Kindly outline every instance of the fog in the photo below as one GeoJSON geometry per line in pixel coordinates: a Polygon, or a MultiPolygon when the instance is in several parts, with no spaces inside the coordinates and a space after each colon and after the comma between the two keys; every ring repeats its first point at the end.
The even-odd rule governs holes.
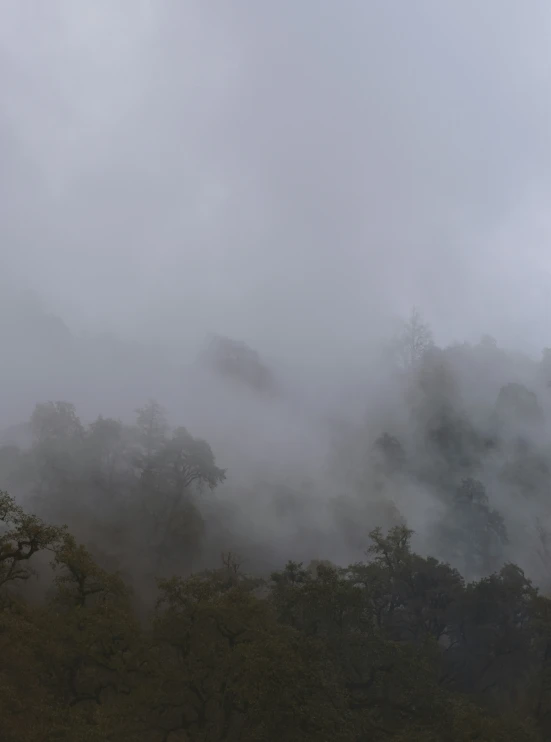
{"type": "MultiPolygon", "coordinates": [[[[169,421],[207,439],[229,476],[208,502],[229,502],[238,509],[232,538],[242,546],[247,537],[286,557],[309,550],[312,557],[351,558],[365,546],[366,533],[395,508],[417,532],[420,550],[437,549],[432,529],[447,509],[435,492],[445,476],[455,485],[461,474],[420,446],[421,392],[391,364],[388,350],[413,305],[421,308],[454,379],[444,395],[457,413],[488,436],[501,387],[515,382],[535,391],[547,422],[523,432],[542,451],[549,447],[549,402],[539,360],[550,340],[551,134],[551,9],[546,0],[465,2],[386,0],[290,3],[119,0],[75,1],[3,0],[0,28],[0,267],[2,356],[0,406],[4,429],[29,419],[36,402],[70,400],[85,424],[100,414],[129,421],[148,398],[164,405],[169,421]],[[218,373],[200,359],[209,332],[237,339],[255,349],[276,380],[268,396],[218,373]],[[366,483],[376,469],[370,451],[376,437],[386,432],[401,439],[415,470],[387,476],[382,490],[366,483]],[[287,486],[295,499],[286,516],[273,514],[273,490],[287,486]],[[476,345],[484,334],[497,338],[498,348],[476,345]],[[447,347],[467,340],[470,350],[447,347]],[[378,507],[364,514],[365,499],[378,507]]],[[[532,568],[537,558],[527,552],[525,529],[547,518],[542,484],[537,498],[520,508],[514,489],[499,478],[520,432],[509,422],[498,425],[503,447],[472,466],[505,518],[510,534],[508,555],[532,568]]]]}

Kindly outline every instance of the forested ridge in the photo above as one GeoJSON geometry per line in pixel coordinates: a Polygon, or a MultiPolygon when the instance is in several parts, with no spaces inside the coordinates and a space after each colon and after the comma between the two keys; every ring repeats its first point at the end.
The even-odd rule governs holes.
{"type": "Polygon", "coordinates": [[[3,740],[265,740],[536,740],[549,738],[551,605],[516,565],[505,565],[498,573],[468,584],[455,569],[434,559],[420,557],[410,549],[410,531],[404,526],[372,531],[367,560],[342,568],[326,563],[301,564],[290,562],[264,580],[247,576],[234,556],[225,553],[218,568],[159,581],[159,596],[151,615],[138,607],[128,584],[117,574],[102,568],[65,529],[52,526],[25,512],[4,492],[0,502],[4,531],[0,545],[2,599],[0,615],[2,655],[0,716],[3,740]],[[18,583],[29,581],[34,558],[43,577],[47,559],[52,564],[46,593],[39,602],[23,599],[18,583]]]}
{"type": "Polygon", "coordinates": [[[0,730],[0,742],[551,742],[551,0],[225,0],[0,0],[0,730]]]}
{"type": "MultiPolygon", "coordinates": [[[[103,416],[85,423],[72,402],[39,402],[29,421],[5,431],[0,449],[0,739],[4,742],[100,741],[170,742],[297,741],[342,742],[539,741],[551,739],[551,603],[548,578],[551,552],[547,524],[550,469],[546,428],[549,354],[537,363],[503,351],[488,337],[477,346],[435,347],[429,327],[415,311],[388,348],[407,427],[388,414],[388,424],[380,428],[381,414],[366,427],[335,426],[324,491],[334,487],[333,496],[316,498],[316,482],[293,485],[255,480],[274,534],[272,545],[247,532],[247,500],[231,509],[237,486],[208,441],[182,426],[173,426],[161,404],[150,400],[129,423],[103,416]],[[460,381],[482,364],[488,375],[474,374],[483,386],[497,367],[513,379],[499,384],[492,402],[466,402],[460,381]],[[296,519],[295,547],[285,555],[287,541],[277,544],[278,529],[296,519]],[[320,508],[331,516],[331,527],[306,526],[320,508]],[[335,558],[336,533],[353,557],[350,564],[335,558]],[[416,511],[428,524],[421,536],[409,521],[416,511]],[[429,492],[435,515],[422,509],[429,492]],[[310,558],[296,557],[311,548],[310,558]]],[[[219,375],[273,400],[284,393],[260,358],[245,346],[226,339],[208,354],[219,375]]]]}

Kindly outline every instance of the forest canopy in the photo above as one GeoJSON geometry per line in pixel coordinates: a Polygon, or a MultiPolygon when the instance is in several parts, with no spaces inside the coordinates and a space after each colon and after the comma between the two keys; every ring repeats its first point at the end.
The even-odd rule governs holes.
{"type": "MultiPolygon", "coordinates": [[[[153,399],[140,406],[131,421],[101,416],[86,422],[71,401],[39,401],[29,419],[5,430],[0,451],[0,639],[2,643],[0,737],[8,742],[103,740],[142,742],[270,742],[274,740],[432,742],[443,740],[547,740],[551,734],[549,567],[551,563],[548,500],[551,460],[547,434],[549,377],[547,353],[539,363],[511,353],[485,338],[477,345],[438,347],[421,315],[415,311],[385,350],[385,405],[369,406],[362,421],[317,417],[329,432],[321,468],[293,469],[282,449],[272,451],[276,466],[261,465],[235,473],[226,463],[231,447],[220,450],[153,399]]],[[[219,384],[235,388],[239,368],[240,405],[246,404],[247,386],[265,426],[285,404],[286,386],[244,345],[224,341],[217,350],[219,384]],[[257,383],[259,378],[274,380],[268,388],[257,383]]],[[[231,425],[220,409],[220,425],[231,425]]]]}
{"type": "Polygon", "coordinates": [[[423,558],[411,551],[411,532],[404,526],[372,530],[366,560],[341,568],[325,561],[306,565],[291,561],[262,580],[246,574],[235,555],[224,554],[217,568],[159,580],[154,614],[144,616],[128,583],[118,573],[103,569],[66,529],[52,526],[22,510],[7,493],[2,493],[0,503],[1,667],[0,729],[6,742],[62,740],[196,740],[217,742],[221,740],[442,740],[539,740],[549,733],[549,638],[551,634],[551,605],[517,566],[507,565],[489,577],[467,584],[455,569],[432,558],[423,558]],[[49,556],[52,573],[40,570],[47,589],[40,604],[25,599],[20,584],[31,580],[33,556],[49,556]]]}

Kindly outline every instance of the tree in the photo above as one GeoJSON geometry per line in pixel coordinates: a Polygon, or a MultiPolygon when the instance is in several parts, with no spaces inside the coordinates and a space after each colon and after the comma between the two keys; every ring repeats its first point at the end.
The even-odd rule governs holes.
{"type": "Polygon", "coordinates": [[[434,345],[432,333],[430,327],[424,320],[420,312],[417,308],[413,308],[407,321],[403,322],[402,326],[394,343],[397,359],[402,370],[409,372],[416,368],[421,361],[425,353],[434,345]]]}
{"type": "Polygon", "coordinates": [[[259,354],[245,343],[224,336],[214,335],[210,339],[208,346],[202,357],[203,362],[217,374],[241,383],[258,392],[274,394],[276,390],[276,383],[271,371],[262,361],[259,354]]]}
{"type": "Polygon", "coordinates": [[[210,446],[205,440],[193,437],[185,427],[179,427],[173,433],[170,439],[166,441],[159,453],[156,461],[157,467],[169,487],[179,500],[193,484],[200,489],[207,487],[212,490],[226,479],[226,471],[216,466],[213,452],[210,446]]]}
{"type": "Polygon", "coordinates": [[[131,489],[132,474],[131,447],[131,433],[120,421],[100,416],[90,424],[85,432],[83,474],[86,479],[86,483],[93,487],[95,496],[97,490],[112,501],[114,497],[119,496],[131,489]]]}
{"type": "Polygon", "coordinates": [[[546,740],[551,733],[551,600],[547,597],[538,594],[533,601],[531,607],[535,630],[535,643],[536,657],[529,685],[529,692],[530,704],[537,723],[546,740]]]}
{"type": "Polygon", "coordinates": [[[547,498],[551,476],[551,464],[545,451],[539,448],[527,438],[520,438],[513,442],[500,472],[500,477],[505,484],[514,488],[520,495],[534,499],[540,497],[547,498]]]}
{"type": "Polygon", "coordinates": [[[318,645],[291,628],[279,625],[266,602],[255,597],[249,585],[240,580],[228,581],[226,568],[219,571],[195,575],[185,580],[173,579],[161,583],[162,595],[155,627],[163,648],[161,659],[163,671],[154,705],[157,710],[159,730],[184,731],[186,740],[201,742],[269,742],[284,739],[291,741],[351,740],[348,713],[335,669],[323,656],[318,645]]]}
{"type": "Polygon", "coordinates": [[[28,580],[33,574],[30,561],[36,553],[46,550],[52,551],[61,546],[66,535],[65,529],[45,524],[42,520],[34,515],[27,514],[8,493],[0,491],[0,588],[16,582],[28,580]]]}
{"type": "Polygon", "coordinates": [[[406,463],[406,456],[405,451],[399,439],[392,435],[385,432],[375,440],[374,451],[379,454],[380,461],[382,465],[383,472],[388,475],[394,473],[403,471],[406,463]]]}
{"type": "MultiPolygon", "coordinates": [[[[121,713],[136,691],[136,683],[140,681],[139,668],[146,658],[138,622],[133,612],[130,592],[118,575],[109,573],[99,567],[84,548],[69,537],[55,556],[54,567],[58,573],[51,604],[53,615],[57,617],[55,635],[59,653],[56,659],[56,677],[51,680],[58,685],[58,693],[70,707],[79,707],[85,715],[93,714],[99,705],[114,730],[118,727],[121,713]]],[[[125,718],[119,731],[127,733],[133,728],[132,718],[125,718]]],[[[125,709],[134,713],[135,709],[125,709]]]]}
{"type": "Polygon", "coordinates": [[[203,533],[203,521],[194,500],[194,491],[201,492],[205,487],[212,490],[226,479],[225,470],[218,467],[211,447],[205,440],[193,437],[185,427],[177,427],[168,438],[166,422],[162,411],[154,402],[139,412],[138,427],[141,434],[142,449],[136,460],[141,468],[140,477],[141,500],[145,513],[144,523],[147,533],[140,536],[155,550],[154,571],[157,576],[163,567],[176,559],[189,565],[203,533]]]}
{"type": "MultiPolygon", "coordinates": [[[[244,573],[236,555],[225,553],[219,568],[159,581],[159,598],[153,620],[138,620],[132,593],[119,574],[104,570],[65,529],[53,529],[20,509],[7,494],[0,498],[4,527],[0,542],[0,568],[10,571],[9,562],[27,565],[35,552],[52,549],[55,578],[45,601],[31,603],[4,588],[0,609],[0,736],[8,742],[201,742],[361,742],[429,742],[470,740],[540,742],[550,737],[550,604],[516,565],[506,564],[499,572],[466,585],[457,571],[435,559],[418,556],[411,548],[412,531],[403,524],[386,532],[374,528],[366,561],[341,568],[326,561],[312,562],[307,568],[291,561],[267,582],[244,573]]],[[[464,483],[457,498],[466,503],[485,501],[478,482],[464,483]]]]}
{"type": "MultiPolygon", "coordinates": [[[[352,565],[345,570],[322,564],[318,566],[316,576],[291,561],[282,572],[272,574],[273,589],[270,597],[281,620],[307,636],[323,643],[323,651],[340,671],[347,696],[355,739],[383,740],[418,730],[436,732],[434,718],[445,718],[447,697],[439,687],[434,647],[430,642],[432,629],[442,634],[446,605],[442,596],[444,581],[438,578],[431,593],[420,577],[422,559],[412,554],[409,546],[411,531],[402,526],[392,529],[386,536],[379,528],[371,532],[370,563],[352,565]],[[416,610],[426,594],[433,601],[423,616],[416,610]],[[417,644],[407,641],[422,625],[424,630],[417,644]]],[[[457,591],[462,589],[461,579],[457,576],[457,591]]]]}
{"type": "Polygon", "coordinates": [[[499,426],[515,430],[526,428],[530,429],[534,426],[541,426],[544,421],[544,416],[535,392],[518,383],[510,383],[501,387],[496,401],[495,410],[496,421],[499,426]]]}
{"type": "Polygon", "coordinates": [[[82,462],[85,431],[73,404],[61,401],[37,404],[31,417],[31,427],[33,439],[33,445],[29,455],[25,456],[21,462],[23,471],[35,481],[31,491],[41,502],[41,506],[48,509],[51,504],[47,496],[55,493],[58,503],[62,503],[66,513],[71,506],[76,493],[82,462]]]}
{"type": "Polygon", "coordinates": [[[71,440],[82,438],[84,431],[74,405],[68,402],[59,401],[45,403],[36,405],[31,418],[31,430],[35,441],[39,443],[46,442],[50,443],[54,441],[66,443],[71,440]]]}
{"type": "Polygon", "coordinates": [[[137,410],[136,426],[137,430],[137,440],[140,447],[137,462],[140,467],[144,470],[148,469],[151,465],[154,458],[164,444],[169,427],[166,417],[166,413],[162,406],[154,400],[150,400],[144,407],[137,410]]]}
{"type": "Polygon", "coordinates": [[[372,558],[371,563],[352,565],[348,570],[350,579],[363,586],[369,599],[369,609],[375,624],[396,640],[406,640],[421,644],[429,638],[439,642],[449,635],[453,622],[453,612],[464,585],[461,575],[455,570],[431,557],[423,559],[411,551],[411,539],[413,532],[404,525],[393,527],[385,536],[380,528],[374,529],[370,535],[372,542],[367,554],[372,558]]]}
{"type": "Polygon", "coordinates": [[[503,518],[498,511],[490,507],[485,487],[481,482],[472,478],[465,478],[456,490],[449,510],[440,526],[440,537],[443,550],[453,561],[462,560],[470,577],[487,574],[500,565],[503,547],[509,541],[503,518]]]}
{"type": "Polygon", "coordinates": [[[532,652],[534,638],[534,628],[531,622],[531,611],[538,592],[521,569],[515,565],[507,564],[498,572],[468,585],[457,611],[455,634],[447,653],[448,670],[447,682],[456,691],[466,693],[491,709],[510,707],[518,697],[519,687],[527,678],[534,659],[532,652]]]}

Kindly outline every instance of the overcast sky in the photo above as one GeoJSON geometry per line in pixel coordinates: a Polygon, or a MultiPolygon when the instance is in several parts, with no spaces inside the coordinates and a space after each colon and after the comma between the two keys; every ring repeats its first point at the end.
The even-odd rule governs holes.
{"type": "Polygon", "coordinates": [[[551,3],[547,0],[286,0],[273,2],[254,0],[0,0],[0,268],[10,287],[37,288],[72,324],[89,323],[171,339],[213,330],[248,340],[263,350],[294,358],[353,354],[392,317],[419,304],[441,340],[474,339],[488,331],[505,344],[551,345],[551,3]]]}

